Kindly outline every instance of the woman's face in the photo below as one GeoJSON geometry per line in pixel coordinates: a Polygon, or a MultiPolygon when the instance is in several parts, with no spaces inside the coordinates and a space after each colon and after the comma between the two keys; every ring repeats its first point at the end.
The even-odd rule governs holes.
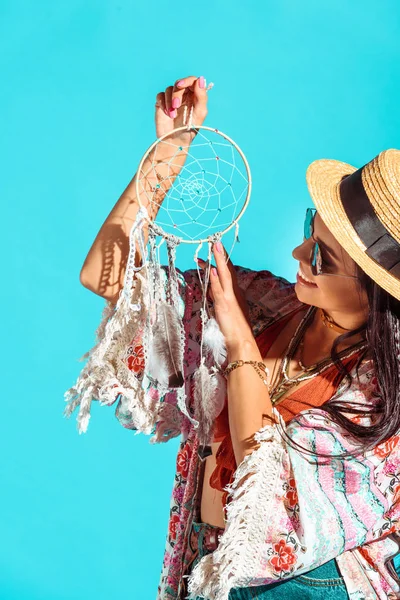
{"type": "MultiPolygon", "coordinates": [[[[327,275],[313,275],[311,269],[311,250],[315,241],[311,237],[293,250],[292,255],[300,264],[300,268],[308,280],[314,282],[313,286],[305,285],[297,280],[295,287],[296,294],[301,302],[325,309],[329,313],[352,313],[367,312],[368,306],[368,299],[365,290],[360,291],[357,280],[352,278],[327,275]]],[[[350,275],[356,275],[356,264],[331,233],[323,221],[318,212],[315,213],[313,238],[318,241],[321,250],[322,260],[322,270],[330,273],[350,275]]]]}

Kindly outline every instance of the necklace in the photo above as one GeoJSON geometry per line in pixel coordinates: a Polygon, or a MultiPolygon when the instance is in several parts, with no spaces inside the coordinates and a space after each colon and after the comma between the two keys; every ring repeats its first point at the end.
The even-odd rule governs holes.
{"type": "Polygon", "coordinates": [[[321,308],[321,313],[320,313],[323,324],[327,327],[339,333],[344,333],[350,330],[340,326],[334,321],[332,317],[325,312],[323,308],[321,308]]]}
{"type": "MultiPolygon", "coordinates": [[[[311,305],[297,327],[290,341],[286,354],[281,361],[278,373],[278,380],[276,384],[268,386],[272,404],[275,405],[284,394],[292,387],[296,386],[302,381],[314,378],[334,364],[330,356],[306,368],[301,360],[304,342],[303,335],[309,324],[314,316],[316,307],[311,305]],[[294,356],[299,346],[301,351],[301,357],[298,361],[300,366],[304,372],[293,378],[289,377],[288,372],[288,368],[290,361],[294,356]]],[[[361,341],[338,353],[339,358],[343,359],[351,356],[368,346],[366,341],[361,341]]]]}

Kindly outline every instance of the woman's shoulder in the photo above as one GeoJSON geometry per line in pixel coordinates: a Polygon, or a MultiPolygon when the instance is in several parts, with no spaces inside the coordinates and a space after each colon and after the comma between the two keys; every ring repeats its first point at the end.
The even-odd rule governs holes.
{"type": "Polygon", "coordinates": [[[261,294],[265,292],[269,293],[272,289],[277,292],[282,291],[286,293],[294,293],[294,283],[289,282],[285,277],[278,275],[267,269],[254,269],[240,265],[234,265],[235,270],[239,286],[243,289],[249,289],[251,286],[253,290],[258,290],[261,294]]]}
{"type": "Polygon", "coordinates": [[[284,277],[275,274],[271,271],[267,269],[262,269],[257,271],[241,266],[235,266],[239,286],[242,290],[245,296],[249,309],[250,318],[253,325],[255,336],[273,322],[283,317],[297,309],[304,304],[298,298],[295,289],[295,284],[284,277]]]}
{"type": "MultiPolygon", "coordinates": [[[[256,335],[268,325],[298,308],[303,304],[297,297],[294,284],[284,277],[275,274],[269,269],[255,269],[240,265],[234,265],[238,285],[248,305],[250,319],[253,326],[254,335],[256,335]]],[[[197,269],[196,268],[185,271],[184,276],[189,288],[195,299],[199,299],[201,295],[201,288],[197,269]]]]}

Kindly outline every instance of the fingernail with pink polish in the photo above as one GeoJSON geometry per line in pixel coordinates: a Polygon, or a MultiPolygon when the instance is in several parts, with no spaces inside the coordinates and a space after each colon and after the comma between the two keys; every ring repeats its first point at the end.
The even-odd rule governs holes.
{"type": "Polygon", "coordinates": [[[174,119],[177,115],[177,113],[176,109],[172,109],[174,110],[170,110],[169,113],[170,118],[174,119]]]}
{"type": "Polygon", "coordinates": [[[180,98],[176,97],[172,99],[172,108],[175,109],[179,108],[181,104],[180,98]]]}
{"type": "Polygon", "coordinates": [[[222,253],[222,245],[220,241],[219,241],[215,243],[215,246],[216,250],[220,253],[222,253]]]}
{"type": "Polygon", "coordinates": [[[200,76],[199,81],[199,86],[202,90],[203,89],[205,88],[205,78],[202,76],[200,76]]]}
{"type": "Polygon", "coordinates": [[[217,276],[217,269],[213,267],[211,270],[213,275],[216,276],[217,276]]]}
{"type": "Polygon", "coordinates": [[[179,87],[183,87],[185,85],[185,81],[184,79],[179,81],[178,81],[176,85],[179,87]]]}

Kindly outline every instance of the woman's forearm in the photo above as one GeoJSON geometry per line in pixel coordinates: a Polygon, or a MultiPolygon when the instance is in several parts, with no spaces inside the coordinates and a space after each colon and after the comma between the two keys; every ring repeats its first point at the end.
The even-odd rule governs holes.
{"type": "MultiPolygon", "coordinates": [[[[119,198],[101,227],[86,257],[80,273],[80,280],[83,285],[95,293],[111,301],[116,301],[123,284],[126,264],[129,252],[129,234],[139,208],[139,204],[136,192],[136,174],[119,198]]],[[[140,202],[147,208],[150,217],[154,220],[161,204],[179,172],[184,164],[187,154],[186,150],[180,150],[180,143],[178,139],[168,144],[158,144],[149,157],[143,164],[140,175],[143,185],[140,186],[140,202]],[[167,162],[173,157],[173,166],[167,162]],[[149,206],[150,196],[153,200],[149,206]],[[156,187],[160,182],[160,188],[156,187]]],[[[136,248],[135,264],[139,265],[141,261],[140,250],[136,248]]],[[[143,231],[147,243],[147,224],[143,231]]]]}
{"type": "MultiPolygon", "coordinates": [[[[267,387],[251,364],[245,364],[230,372],[227,376],[228,409],[230,433],[236,462],[238,466],[246,455],[254,451],[259,446],[254,439],[254,433],[264,426],[272,422],[272,406],[267,387]]],[[[262,361],[260,353],[256,344],[249,341],[241,344],[228,352],[229,363],[240,359],[262,361]]]]}

